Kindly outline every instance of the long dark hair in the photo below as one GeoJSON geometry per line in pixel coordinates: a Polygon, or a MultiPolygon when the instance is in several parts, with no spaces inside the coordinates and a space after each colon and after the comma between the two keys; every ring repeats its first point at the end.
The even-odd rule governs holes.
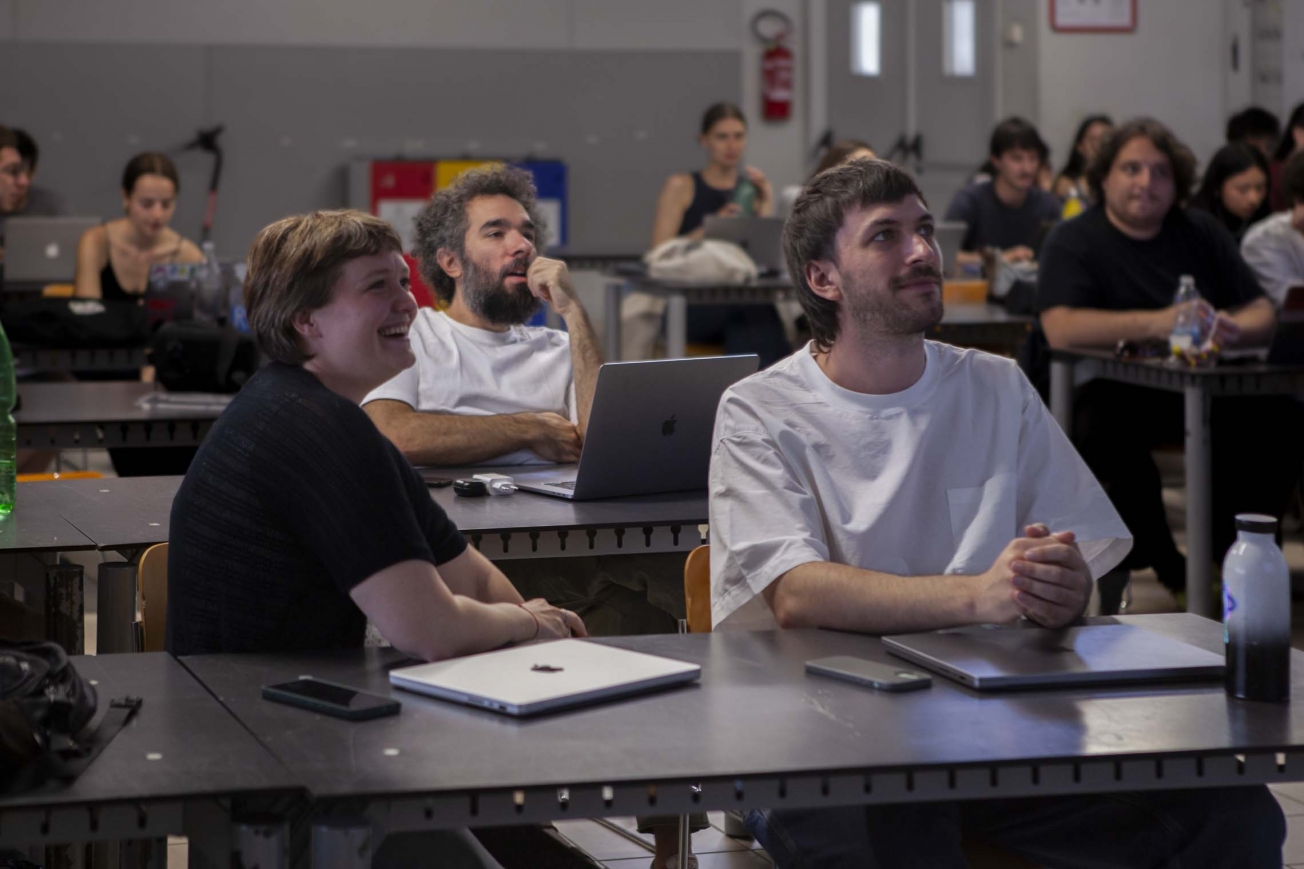
{"type": "Polygon", "coordinates": [[[1295,147],[1293,132],[1295,128],[1304,129],[1304,101],[1295,107],[1290,116],[1288,121],[1284,127],[1282,138],[1274,155],[1274,159],[1278,161],[1284,161],[1290,157],[1295,147]]]}
{"type": "Polygon", "coordinates": [[[1221,195],[1222,188],[1227,179],[1253,168],[1258,168],[1263,174],[1266,184],[1270,178],[1269,167],[1266,157],[1255,147],[1242,143],[1234,143],[1223,146],[1215,153],[1204,174],[1200,187],[1191,200],[1190,205],[1212,213],[1234,235],[1247,226],[1269,215],[1270,210],[1266,195],[1257,211],[1247,219],[1243,219],[1227,210],[1221,195]]]}
{"type": "Polygon", "coordinates": [[[746,128],[747,122],[742,110],[736,105],[726,102],[720,102],[710,106],[703,115],[700,131],[701,135],[707,135],[718,122],[728,119],[738,119],[746,128]]]}
{"type": "Polygon", "coordinates": [[[1113,127],[1113,121],[1108,115],[1097,114],[1088,116],[1081,122],[1074,137],[1066,163],[1060,173],[1061,175],[1075,180],[1083,175],[1087,167],[1083,156],[1078,149],[1090,128],[1097,123],[1103,123],[1113,127]]]}

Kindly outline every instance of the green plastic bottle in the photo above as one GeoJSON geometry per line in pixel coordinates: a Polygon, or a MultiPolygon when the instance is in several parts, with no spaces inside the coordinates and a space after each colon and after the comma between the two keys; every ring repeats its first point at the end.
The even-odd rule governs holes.
{"type": "Polygon", "coordinates": [[[758,191],[756,186],[746,174],[741,174],[735,187],[730,201],[739,207],[742,216],[754,216],[755,208],[758,191]]]}
{"type": "Polygon", "coordinates": [[[8,515],[14,508],[16,500],[16,453],[17,449],[16,426],[12,413],[16,399],[15,365],[11,347],[2,327],[0,327],[0,516],[8,515]]]}

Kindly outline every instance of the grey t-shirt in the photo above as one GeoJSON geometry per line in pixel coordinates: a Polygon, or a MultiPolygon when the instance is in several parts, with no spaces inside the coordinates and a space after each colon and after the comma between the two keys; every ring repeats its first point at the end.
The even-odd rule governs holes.
{"type": "Polygon", "coordinates": [[[1026,246],[1037,251],[1048,230],[1060,218],[1060,205],[1053,195],[1034,187],[1020,208],[1010,208],[1000,201],[995,192],[993,182],[985,181],[971,184],[957,193],[946,213],[945,220],[965,222],[968,228],[960,248],[965,251],[975,251],[988,247],[1004,250],[1019,246],[1026,246]]]}

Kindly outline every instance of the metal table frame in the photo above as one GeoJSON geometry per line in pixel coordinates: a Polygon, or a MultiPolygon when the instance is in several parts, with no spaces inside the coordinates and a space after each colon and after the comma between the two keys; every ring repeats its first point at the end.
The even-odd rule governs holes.
{"type": "Polygon", "coordinates": [[[1185,368],[1156,360],[1120,360],[1107,351],[1063,351],[1052,351],[1051,372],[1051,412],[1066,434],[1072,431],[1074,390],[1077,384],[1092,377],[1182,394],[1184,398],[1187,554],[1186,594],[1188,611],[1203,616],[1213,615],[1209,598],[1212,585],[1212,456],[1210,426],[1211,401],[1214,397],[1304,395],[1304,367],[1255,366],[1244,368],[1227,366],[1204,369],[1185,368]]]}
{"type": "Polygon", "coordinates": [[[13,348],[16,368],[45,372],[60,371],[126,371],[137,370],[148,364],[146,347],[94,348],[46,348],[20,345],[13,348]]]}

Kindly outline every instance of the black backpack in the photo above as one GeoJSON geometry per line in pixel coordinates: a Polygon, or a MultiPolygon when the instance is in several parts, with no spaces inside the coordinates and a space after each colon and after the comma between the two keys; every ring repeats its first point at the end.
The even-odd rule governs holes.
{"type": "Polygon", "coordinates": [[[81,773],[142,705],[137,697],[113,702],[108,714],[93,732],[87,729],[97,710],[97,695],[93,686],[80,676],[58,644],[49,642],[13,642],[0,639],[0,795],[28,790],[49,779],[71,780],[81,773]]]}
{"type": "Polygon", "coordinates": [[[236,393],[257,370],[258,362],[257,348],[251,337],[241,333],[232,327],[191,320],[164,324],[155,334],[151,343],[150,360],[155,369],[155,377],[167,390],[181,392],[236,393]]]}
{"type": "Polygon", "coordinates": [[[10,341],[15,344],[63,348],[104,348],[141,346],[149,340],[146,310],[134,301],[56,298],[6,299],[0,314],[0,321],[10,341]]]}

